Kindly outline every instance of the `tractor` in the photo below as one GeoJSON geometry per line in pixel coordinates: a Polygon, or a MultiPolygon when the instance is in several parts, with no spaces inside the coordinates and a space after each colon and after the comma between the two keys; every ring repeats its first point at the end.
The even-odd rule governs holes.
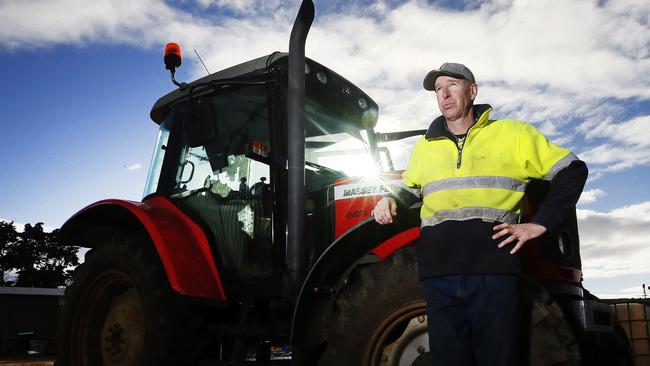
{"type": "MultiPolygon", "coordinates": [[[[378,104],[362,90],[326,66],[305,57],[305,41],[315,13],[312,0],[304,0],[292,28],[288,54],[275,52],[186,83],[177,82],[173,74],[182,61],[179,45],[167,44],[165,63],[177,88],[155,102],[149,117],[160,127],[142,202],[108,199],[84,207],[64,224],[60,232],[70,243],[89,248],[66,293],[59,331],[57,366],[214,365],[272,364],[318,365],[431,365],[436,356],[429,353],[425,307],[418,278],[414,246],[419,234],[419,206],[399,207],[401,213],[392,225],[379,226],[370,215],[376,202],[387,193],[403,187],[385,143],[422,134],[424,130],[384,133],[374,131],[378,120],[378,104]]],[[[570,216],[556,235],[543,238],[525,248],[527,315],[522,336],[522,358],[533,364],[628,365],[631,359],[628,342],[610,309],[582,287],[576,216],[570,216]]],[[[530,184],[524,208],[529,218],[548,188],[542,181],[530,184]]]]}

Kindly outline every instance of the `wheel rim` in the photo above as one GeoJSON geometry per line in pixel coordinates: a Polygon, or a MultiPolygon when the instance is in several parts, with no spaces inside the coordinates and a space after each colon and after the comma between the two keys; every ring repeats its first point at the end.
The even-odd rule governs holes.
{"type": "Polygon", "coordinates": [[[144,342],[144,321],[142,309],[142,302],[135,288],[131,287],[123,293],[115,297],[111,303],[102,329],[101,338],[101,344],[103,360],[105,365],[132,365],[137,359],[138,353],[142,350],[144,342]]]}
{"type": "Polygon", "coordinates": [[[429,351],[426,316],[426,306],[424,301],[416,301],[399,306],[389,313],[376,327],[370,339],[364,358],[364,366],[393,366],[418,365],[429,351]]]}
{"type": "Polygon", "coordinates": [[[125,274],[118,272],[107,272],[95,279],[77,308],[78,314],[73,331],[73,337],[70,341],[76,365],[135,366],[141,364],[141,358],[144,353],[145,325],[143,302],[136,288],[125,274]]]}

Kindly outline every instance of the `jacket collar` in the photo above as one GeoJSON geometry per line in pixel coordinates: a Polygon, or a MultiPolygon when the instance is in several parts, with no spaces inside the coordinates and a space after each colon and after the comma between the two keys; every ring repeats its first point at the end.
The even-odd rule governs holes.
{"type": "MultiPolygon", "coordinates": [[[[442,115],[433,120],[433,121],[430,125],[424,137],[428,140],[441,137],[446,137],[453,138],[452,134],[447,130],[445,118],[442,115]]],[[[478,104],[473,106],[474,110],[474,115],[479,116],[475,124],[480,125],[484,125],[489,118],[489,115],[493,108],[488,104],[478,104]]]]}

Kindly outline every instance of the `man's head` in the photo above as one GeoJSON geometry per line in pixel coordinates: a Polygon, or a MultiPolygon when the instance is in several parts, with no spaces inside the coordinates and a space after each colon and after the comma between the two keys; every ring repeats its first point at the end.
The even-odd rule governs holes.
{"type": "Polygon", "coordinates": [[[439,107],[441,112],[448,121],[454,121],[465,118],[471,114],[473,102],[477,95],[478,89],[473,73],[464,65],[455,63],[444,63],[440,68],[429,72],[424,79],[423,85],[425,89],[435,91],[439,107]]]}
{"type": "Polygon", "coordinates": [[[469,68],[462,64],[456,63],[443,63],[439,69],[435,69],[429,72],[425,77],[423,83],[424,89],[431,91],[435,91],[435,83],[436,79],[440,76],[448,76],[460,79],[464,79],[467,80],[473,84],[476,84],[476,82],[473,74],[469,68]]]}

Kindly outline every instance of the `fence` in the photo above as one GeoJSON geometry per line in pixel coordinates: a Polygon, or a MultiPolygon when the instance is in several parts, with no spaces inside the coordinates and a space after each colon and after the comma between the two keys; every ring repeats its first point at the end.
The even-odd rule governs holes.
{"type": "Polygon", "coordinates": [[[650,313],[650,300],[646,299],[610,299],[602,301],[609,303],[621,324],[627,335],[633,350],[635,358],[635,366],[650,366],[650,328],[648,322],[648,316],[650,313]]]}

